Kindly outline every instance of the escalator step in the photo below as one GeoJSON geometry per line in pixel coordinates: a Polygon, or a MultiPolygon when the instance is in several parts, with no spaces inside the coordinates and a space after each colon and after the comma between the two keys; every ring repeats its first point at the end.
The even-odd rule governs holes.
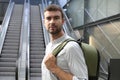
{"type": "Polygon", "coordinates": [[[41,68],[30,68],[31,73],[41,73],[41,68]]]}
{"type": "Polygon", "coordinates": [[[7,39],[6,38],[5,43],[14,43],[12,42],[17,43],[20,41],[18,40],[13,40],[7,39]]]}
{"type": "MultiPolygon", "coordinates": [[[[15,76],[15,72],[0,72],[0,80],[2,75],[4,77],[7,76],[15,76]]],[[[5,79],[4,78],[4,80],[5,80],[5,79]]]]}
{"type": "Polygon", "coordinates": [[[0,72],[15,72],[16,68],[14,67],[0,67],[0,72]]]}
{"type": "Polygon", "coordinates": [[[3,46],[3,49],[12,50],[18,50],[18,46],[3,46]]]}
{"type": "Polygon", "coordinates": [[[42,51],[31,51],[31,54],[39,54],[44,55],[45,54],[44,50],[42,51]]]}
{"type": "Polygon", "coordinates": [[[5,42],[4,45],[16,46],[18,46],[18,43],[9,43],[5,42]]]}
{"type": "Polygon", "coordinates": [[[14,54],[18,53],[18,50],[2,50],[2,53],[6,54],[4,53],[10,53],[14,54]]]}
{"type": "Polygon", "coordinates": [[[29,61],[34,64],[35,63],[40,64],[43,58],[38,59],[34,59],[34,58],[29,61]]]}
{"type": "Polygon", "coordinates": [[[16,59],[18,58],[15,58],[11,57],[13,58],[0,58],[0,61],[3,62],[16,62],[16,59]]]}
{"type": "Polygon", "coordinates": [[[33,77],[40,77],[41,75],[41,73],[30,73],[30,76],[33,77]]]}
{"type": "Polygon", "coordinates": [[[0,67],[16,67],[16,62],[0,62],[0,67]]]}
{"type": "Polygon", "coordinates": [[[35,54],[29,56],[34,59],[43,59],[43,55],[38,54],[40,55],[33,55],[35,54]]]}
{"type": "Polygon", "coordinates": [[[32,63],[30,67],[33,68],[40,68],[41,67],[41,63],[40,65],[41,61],[40,63],[34,63],[36,62],[32,63]]]}
{"type": "Polygon", "coordinates": [[[43,44],[43,47],[36,47],[36,48],[31,46],[30,50],[33,51],[44,51],[44,47],[43,49],[44,45],[43,44]]]}
{"type": "Polygon", "coordinates": [[[1,57],[6,58],[16,58],[17,56],[17,54],[2,54],[1,57]]]}

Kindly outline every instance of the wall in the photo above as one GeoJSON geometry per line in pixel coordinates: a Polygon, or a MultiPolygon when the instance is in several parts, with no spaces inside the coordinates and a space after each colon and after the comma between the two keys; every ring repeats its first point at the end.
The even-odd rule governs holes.
{"type": "Polygon", "coordinates": [[[120,58],[120,25],[120,19],[114,20],[114,21],[111,19],[115,17],[113,17],[106,22],[105,23],[103,19],[107,19],[106,20],[112,16],[119,14],[120,16],[120,0],[84,0],[86,1],[80,0],[74,0],[76,1],[71,0],[70,3],[64,8],[68,8],[67,11],[68,17],[73,19],[70,20],[72,20],[71,23],[73,27],[78,27],[80,28],[79,32],[81,36],[88,34],[89,36],[89,43],[94,46],[99,50],[101,58],[100,71],[100,77],[101,77],[105,80],[107,80],[108,72],[109,62],[111,58],[120,58]],[[79,27],[86,27],[86,24],[93,22],[95,23],[99,20],[103,20],[103,23],[98,24],[94,26],[90,26],[84,29],[86,33],[84,33],[83,29],[79,27]],[[81,13],[78,13],[79,12],[81,13]]]}
{"type": "Polygon", "coordinates": [[[86,15],[87,14],[86,18],[86,22],[84,23],[87,23],[102,19],[107,17],[112,16],[116,14],[120,13],[120,8],[119,10],[120,4],[120,0],[86,0],[85,11],[86,15]]]}
{"type": "Polygon", "coordinates": [[[71,23],[73,27],[77,27],[88,23],[92,22],[108,17],[115,15],[120,13],[120,7],[119,9],[120,5],[120,0],[70,0],[70,2],[64,7],[67,8],[67,14],[70,19],[71,21],[72,19],[71,23]]]}
{"type": "Polygon", "coordinates": [[[101,57],[101,66],[100,64],[101,68],[100,71],[101,77],[106,78],[107,78],[108,72],[108,68],[110,60],[111,59],[115,59],[120,58],[120,41],[119,43],[120,39],[120,26],[119,28],[120,24],[120,20],[115,20],[117,21],[112,21],[111,23],[111,21],[107,23],[100,24],[93,27],[87,29],[87,31],[90,36],[89,38],[90,38],[89,40],[90,44],[94,46],[99,50],[101,57]]]}
{"type": "Polygon", "coordinates": [[[8,2],[4,2],[0,1],[0,25],[3,20],[3,16],[4,17],[8,4],[8,2]]]}
{"type": "Polygon", "coordinates": [[[66,11],[69,18],[71,22],[71,25],[74,27],[81,25],[85,24],[84,23],[84,0],[71,0],[66,6],[65,8],[67,8],[67,11],[66,11]]]}

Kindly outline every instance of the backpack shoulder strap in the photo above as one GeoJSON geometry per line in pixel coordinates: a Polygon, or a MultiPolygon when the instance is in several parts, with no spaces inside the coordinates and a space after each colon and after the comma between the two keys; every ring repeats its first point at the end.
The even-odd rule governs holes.
{"type": "Polygon", "coordinates": [[[77,42],[80,46],[84,54],[85,59],[87,67],[88,67],[88,70],[89,80],[97,80],[98,79],[99,67],[99,63],[100,59],[99,61],[100,57],[99,54],[96,48],[85,43],[78,41],[76,41],[71,39],[67,39],[64,41],[53,50],[52,54],[56,57],[59,53],[69,41],[73,41],[77,42]]]}
{"type": "Polygon", "coordinates": [[[64,41],[59,45],[52,51],[52,54],[56,57],[59,53],[69,41],[76,41],[71,39],[67,39],[64,41]]]}

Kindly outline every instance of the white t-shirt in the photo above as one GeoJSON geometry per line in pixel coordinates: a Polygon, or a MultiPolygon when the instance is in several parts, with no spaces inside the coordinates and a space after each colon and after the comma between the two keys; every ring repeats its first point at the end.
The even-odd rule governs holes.
{"type": "MultiPolygon", "coordinates": [[[[65,46],[60,52],[57,56],[57,65],[62,69],[67,72],[69,72],[73,74],[74,76],[73,75],[73,80],[88,80],[88,73],[86,64],[84,58],[82,51],[80,47],[76,42],[72,41],[70,42],[68,42],[65,46]]],[[[46,48],[45,56],[46,58],[47,54],[51,53],[58,45],[66,39],[71,38],[67,35],[63,35],[63,36],[57,39],[52,42],[49,43],[46,48]]],[[[56,79],[58,78],[48,70],[43,62],[44,62],[44,58],[42,64],[42,80],[58,80],[60,79],[56,79]]]]}

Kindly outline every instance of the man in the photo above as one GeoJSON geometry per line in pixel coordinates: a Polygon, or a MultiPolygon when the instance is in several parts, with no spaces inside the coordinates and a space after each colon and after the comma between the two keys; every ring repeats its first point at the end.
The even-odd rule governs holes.
{"type": "Polygon", "coordinates": [[[46,49],[45,56],[42,63],[42,80],[88,80],[88,75],[87,68],[82,51],[80,47],[76,42],[72,41],[66,44],[66,45],[62,51],[55,57],[56,56],[52,55],[52,52],[55,48],[56,47],[65,40],[72,37],[70,37],[64,33],[62,26],[64,23],[64,17],[61,8],[59,6],[52,4],[47,7],[44,12],[44,24],[47,30],[50,34],[50,38],[51,40],[49,44],[47,45],[46,49]]]}

